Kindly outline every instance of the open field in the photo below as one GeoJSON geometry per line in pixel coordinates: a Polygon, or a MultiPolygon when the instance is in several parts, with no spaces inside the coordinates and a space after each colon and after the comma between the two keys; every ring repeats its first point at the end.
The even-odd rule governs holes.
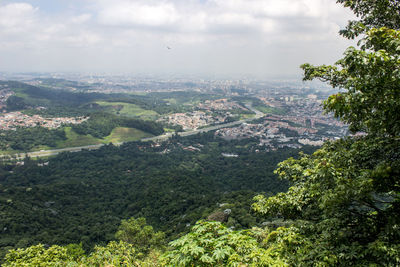
{"type": "Polygon", "coordinates": [[[90,145],[105,143],[106,144],[111,142],[112,143],[135,141],[139,140],[143,138],[151,137],[153,135],[134,128],[118,127],[114,129],[111,134],[103,139],[96,138],[89,135],[79,135],[73,131],[70,127],[66,127],[65,129],[67,140],[58,144],[57,148],[76,147],[90,145]]]}
{"type": "MultiPolygon", "coordinates": [[[[136,141],[140,140],[144,138],[148,138],[153,137],[153,135],[140,130],[139,129],[123,127],[117,127],[112,131],[110,135],[102,139],[94,137],[90,135],[80,135],[73,131],[71,127],[65,127],[64,129],[67,139],[62,141],[57,142],[57,146],[53,147],[43,145],[37,146],[31,149],[30,152],[37,151],[45,151],[62,150],[68,148],[72,148],[113,143],[120,143],[125,142],[136,141]]],[[[15,150],[9,149],[11,150],[0,150],[0,155],[13,155],[17,153],[24,153],[28,151],[21,151],[15,150]]]]}
{"type": "Polygon", "coordinates": [[[157,117],[158,113],[152,110],[147,110],[143,109],[137,105],[129,103],[119,102],[113,102],[97,101],[96,103],[100,105],[100,106],[104,106],[109,107],[112,113],[129,117],[139,117],[143,119],[153,119],[157,117]]]}
{"type": "Polygon", "coordinates": [[[270,114],[283,115],[286,113],[284,109],[280,108],[265,106],[254,106],[254,108],[266,114],[270,114]]]}
{"type": "Polygon", "coordinates": [[[81,146],[94,144],[98,144],[102,143],[101,139],[95,138],[90,135],[80,135],[74,132],[71,128],[72,127],[67,127],[66,126],[65,131],[67,139],[68,140],[60,142],[57,146],[57,148],[76,147],[81,146]]]}
{"type": "Polygon", "coordinates": [[[149,137],[153,136],[150,134],[137,129],[132,128],[120,127],[116,127],[118,128],[113,129],[112,133],[108,136],[103,139],[101,143],[117,143],[122,142],[137,141],[143,138],[149,137]]]}
{"type": "Polygon", "coordinates": [[[83,149],[95,149],[99,148],[105,144],[113,143],[114,144],[119,144],[124,142],[137,141],[146,138],[151,138],[152,135],[137,129],[132,128],[118,127],[113,130],[111,134],[103,139],[95,138],[89,135],[85,136],[79,135],[74,132],[70,127],[66,127],[65,129],[67,140],[58,144],[56,149],[46,146],[41,146],[36,148],[31,152],[23,152],[15,153],[18,151],[0,151],[0,158],[7,158],[10,156],[14,156],[21,159],[28,155],[33,158],[40,157],[45,157],[52,156],[56,155],[61,152],[67,152],[65,151],[74,152],[79,151],[83,149]]]}

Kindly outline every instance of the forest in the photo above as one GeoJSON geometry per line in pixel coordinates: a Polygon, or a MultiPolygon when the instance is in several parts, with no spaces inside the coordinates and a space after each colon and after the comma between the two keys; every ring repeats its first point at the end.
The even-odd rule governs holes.
{"type": "Polygon", "coordinates": [[[8,131],[4,130],[0,131],[0,149],[5,151],[10,149],[18,151],[29,151],[35,147],[42,145],[47,145],[51,147],[55,147],[59,141],[67,140],[63,129],[49,129],[38,126],[30,128],[20,128],[15,131],[11,130],[8,131]]]}
{"type": "Polygon", "coordinates": [[[188,109],[182,104],[221,97],[220,95],[181,91],[173,92],[154,92],[143,95],[138,94],[116,93],[109,94],[81,91],[73,92],[63,89],[56,89],[40,86],[33,86],[25,83],[14,81],[0,81],[0,85],[7,87],[16,93],[7,99],[7,111],[23,110],[29,114],[37,114],[50,117],[55,116],[86,116],[93,112],[105,111],[104,107],[94,104],[97,101],[120,102],[134,104],[145,110],[152,110],[160,114],[166,114],[176,112],[182,112],[188,109]],[[174,103],[169,102],[164,99],[174,99],[174,103]],[[45,107],[40,109],[37,107],[45,107]]]}
{"type": "MultiPolygon", "coordinates": [[[[33,160],[28,158],[15,165],[4,163],[0,170],[1,202],[5,204],[1,206],[0,226],[2,230],[0,241],[3,251],[12,247],[24,247],[38,243],[66,245],[70,243],[82,243],[85,250],[91,250],[95,244],[104,244],[111,241],[120,221],[132,217],[144,217],[158,230],[163,230],[169,240],[191,229],[186,224],[194,224],[197,220],[206,218],[212,214],[216,217],[221,211],[216,203],[226,203],[222,210],[231,209],[232,213],[225,220],[228,226],[240,229],[251,226],[261,221],[250,211],[251,198],[257,193],[273,194],[287,190],[288,183],[278,180],[273,171],[277,163],[290,156],[298,156],[298,150],[280,150],[272,153],[268,152],[255,153],[249,152],[247,148],[253,141],[226,141],[214,137],[214,133],[204,133],[196,136],[184,137],[175,136],[171,139],[162,143],[129,142],[119,146],[107,145],[95,151],[85,151],[77,153],[63,153],[47,160],[33,160]],[[235,153],[240,156],[236,158],[224,157],[220,153],[235,153]],[[190,146],[197,147],[195,151],[185,150],[190,146]]],[[[312,152],[314,148],[308,147],[305,151],[312,152]]]]}
{"type": "Polygon", "coordinates": [[[214,140],[207,134],[186,138],[174,137],[165,143],[148,147],[140,143],[129,143],[120,147],[108,146],[96,151],[86,151],[74,154],[66,153],[41,164],[27,159],[23,165],[2,167],[2,202],[1,218],[5,223],[10,216],[16,216],[2,228],[14,234],[2,234],[2,247],[22,247],[9,250],[4,258],[3,266],[289,266],[400,266],[400,13],[400,2],[385,0],[337,0],[337,3],[353,11],[358,19],[350,22],[340,33],[344,38],[359,39],[358,47],[349,47],[341,59],[333,65],[314,66],[308,63],[301,66],[305,80],[319,79],[339,90],[324,102],[324,109],[346,123],[355,135],[326,143],[311,154],[303,153],[295,158],[289,150],[272,153],[255,153],[244,149],[246,144],[214,140]],[[243,216],[234,213],[236,203],[248,203],[243,197],[251,198],[253,193],[257,194],[251,201],[251,211],[245,207],[243,216]],[[53,226],[62,224],[65,236],[55,234],[53,226]],[[124,185],[123,198],[117,198],[117,184],[124,185]],[[138,189],[138,196],[127,190],[130,182],[138,189]],[[31,225],[14,223],[27,221],[26,216],[34,216],[31,225]],[[56,219],[68,212],[69,223],[56,219]],[[238,153],[238,157],[224,157],[221,152],[238,153]],[[68,225],[77,225],[78,232],[68,231],[68,225]],[[149,201],[146,208],[136,206],[141,201],[149,201]],[[80,209],[68,210],[71,204],[79,205],[80,209]],[[122,211],[123,217],[115,216],[114,211],[122,211]],[[98,243],[91,249],[87,249],[90,242],[98,243]],[[112,179],[117,172],[120,177],[117,182],[112,179]],[[241,196],[240,190],[252,191],[241,196]],[[149,166],[163,166],[162,171],[149,166]],[[102,212],[98,218],[92,211],[102,212]],[[193,147],[191,152],[185,149],[189,145],[193,147]],[[234,205],[225,209],[226,203],[234,205]],[[215,207],[207,210],[200,207],[215,207]]]}

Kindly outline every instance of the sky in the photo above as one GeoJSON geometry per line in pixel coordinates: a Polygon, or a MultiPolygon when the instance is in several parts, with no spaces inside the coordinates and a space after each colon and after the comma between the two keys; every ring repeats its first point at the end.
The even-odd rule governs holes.
{"type": "Polygon", "coordinates": [[[354,19],[353,14],[332,0],[44,0],[0,1],[0,72],[81,72],[166,74],[170,73],[187,74],[223,75],[250,75],[261,78],[265,77],[296,76],[301,74],[299,67],[302,63],[321,64],[331,64],[338,60],[348,46],[356,44],[339,36],[338,31],[345,26],[349,19],[354,19]]]}

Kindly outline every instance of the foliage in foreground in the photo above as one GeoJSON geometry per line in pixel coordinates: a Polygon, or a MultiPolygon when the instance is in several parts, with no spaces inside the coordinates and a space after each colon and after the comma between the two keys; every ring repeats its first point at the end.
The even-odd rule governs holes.
{"type": "Polygon", "coordinates": [[[391,160],[400,156],[399,151],[400,141],[393,143],[393,140],[370,138],[365,137],[354,140],[350,139],[325,144],[324,147],[310,156],[305,156],[298,160],[288,159],[280,164],[277,172],[282,178],[291,180],[292,184],[287,193],[280,193],[272,197],[257,196],[254,207],[257,212],[271,216],[279,214],[282,218],[295,220],[294,226],[315,245],[310,250],[306,251],[304,257],[312,260],[309,264],[319,263],[340,265],[345,263],[349,265],[366,265],[379,262],[388,265],[394,265],[399,264],[400,254],[400,234],[398,230],[400,223],[399,217],[398,181],[400,166],[400,160],[391,160]]]}
{"type": "Polygon", "coordinates": [[[142,261],[138,258],[137,253],[133,245],[122,241],[112,241],[105,246],[96,246],[93,252],[86,256],[76,259],[69,253],[67,248],[56,245],[46,248],[41,244],[24,249],[11,250],[6,256],[3,266],[7,267],[28,266],[72,266],[141,266],[142,261]]]}
{"type": "Polygon", "coordinates": [[[286,219],[294,220],[293,228],[315,245],[297,254],[296,260],[289,262],[293,265],[304,264],[304,265],[367,266],[373,265],[396,266],[400,265],[400,153],[400,30],[399,1],[351,1],[339,0],[361,17],[361,21],[351,22],[342,34],[350,39],[363,34],[359,49],[351,47],[347,50],[344,57],[333,66],[313,66],[306,64],[302,66],[305,72],[304,80],[320,79],[343,91],[329,97],[324,104],[326,112],[333,112],[336,117],[347,123],[353,132],[364,132],[363,137],[353,137],[326,144],[311,156],[304,156],[298,160],[290,159],[280,163],[276,172],[281,178],[289,180],[292,184],[287,193],[281,193],[269,198],[258,196],[254,207],[257,212],[270,216],[280,216],[286,219]]]}
{"type": "MultiPolygon", "coordinates": [[[[281,227],[275,230],[264,230],[257,228],[246,230],[235,231],[223,225],[219,222],[213,222],[199,221],[192,229],[190,233],[170,243],[169,250],[163,253],[164,249],[161,245],[156,249],[149,249],[144,253],[140,252],[152,245],[151,238],[145,238],[144,243],[131,243],[123,241],[111,241],[105,246],[96,246],[93,252],[86,256],[80,245],[71,245],[64,247],[56,245],[46,248],[41,244],[23,249],[11,250],[6,256],[4,266],[8,267],[15,266],[290,266],[289,261],[282,256],[292,257],[301,250],[302,246],[310,247],[312,243],[307,243],[306,239],[293,229],[281,227]]],[[[137,233],[130,236],[131,240],[139,240],[148,229],[144,230],[148,225],[142,225],[137,233]]],[[[143,218],[132,219],[133,227],[138,227],[143,218]]],[[[149,235],[154,237],[154,231],[149,235]]]]}
{"type": "Polygon", "coordinates": [[[163,258],[164,264],[171,266],[233,266],[249,264],[262,264],[265,260],[263,255],[267,255],[264,249],[258,246],[257,239],[252,235],[251,231],[234,231],[224,226],[219,222],[209,222],[199,221],[192,229],[190,233],[170,243],[170,245],[173,249],[167,252],[163,258]]]}
{"type": "Polygon", "coordinates": [[[154,266],[158,265],[158,259],[160,255],[159,249],[163,249],[164,235],[162,232],[154,232],[153,228],[146,224],[145,218],[131,219],[122,221],[116,236],[119,241],[111,241],[105,246],[95,246],[92,253],[85,255],[81,245],[71,244],[64,247],[56,245],[46,248],[44,245],[40,244],[23,249],[10,250],[5,257],[3,266],[9,267],[16,266],[154,266]]]}
{"type": "Polygon", "coordinates": [[[146,219],[142,217],[137,219],[133,218],[126,220],[122,220],[120,225],[116,234],[116,239],[135,245],[135,248],[140,254],[137,255],[147,255],[151,250],[160,249],[164,248],[165,238],[165,234],[162,232],[155,232],[152,226],[146,224],[146,219]]]}

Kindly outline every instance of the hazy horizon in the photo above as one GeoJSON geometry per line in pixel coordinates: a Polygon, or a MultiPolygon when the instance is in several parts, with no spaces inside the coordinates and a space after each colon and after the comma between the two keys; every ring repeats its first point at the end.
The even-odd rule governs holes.
{"type": "Polygon", "coordinates": [[[301,72],[299,65],[306,62],[314,64],[332,63],[340,58],[346,47],[354,43],[339,36],[338,31],[346,25],[348,19],[353,18],[351,12],[330,0],[164,0],[160,1],[142,0],[117,0],[113,1],[97,0],[71,1],[34,0],[30,1],[1,1],[0,9],[0,72],[39,72],[138,73],[162,75],[173,73],[193,75],[237,76],[267,77],[299,77],[301,72]]]}

